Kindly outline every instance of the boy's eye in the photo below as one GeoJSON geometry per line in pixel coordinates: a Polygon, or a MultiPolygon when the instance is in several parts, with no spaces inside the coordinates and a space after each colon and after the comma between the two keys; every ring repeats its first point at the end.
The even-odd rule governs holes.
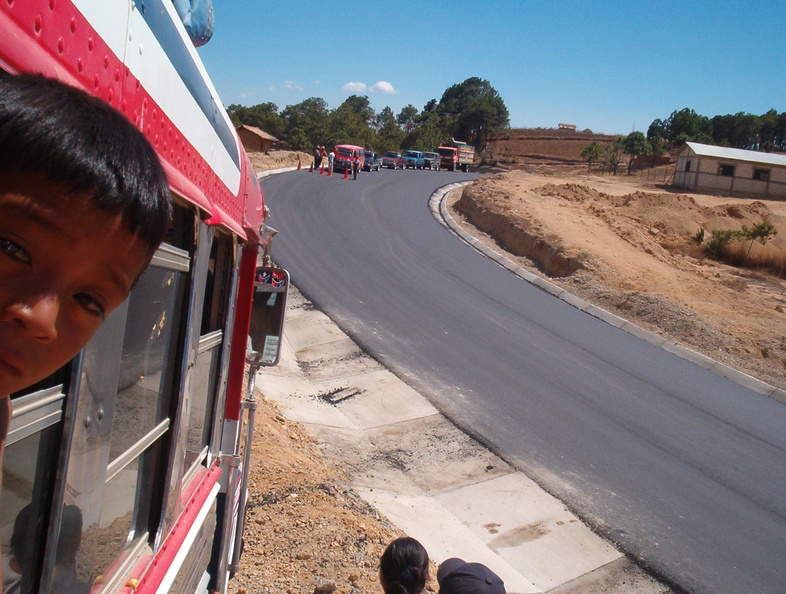
{"type": "Polygon", "coordinates": [[[104,319],[105,317],[105,309],[96,299],[85,293],[77,293],[75,298],[85,310],[94,315],[96,315],[104,319]]]}
{"type": "Polygon", "coordinates": [[[29,264],[31,260],[30,255],[22,248],[11,240],[0,238],[0,252],[21,263],[29,264]]]}

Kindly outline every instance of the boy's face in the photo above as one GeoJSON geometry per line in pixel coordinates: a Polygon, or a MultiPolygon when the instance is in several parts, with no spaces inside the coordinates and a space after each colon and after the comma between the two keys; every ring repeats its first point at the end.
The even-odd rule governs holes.
{"type": "Polygon", "coordinates": [[[133,283],[147,264],[147,253],[141,241],[125,229],[119,217],[105,214],[92,207],[83,197],[66,195],[60,187],[28,176],[19,182],[0,184],[0,397],[27,387],[51,374],[71,359],[89,340],[108,314],[125,299],[133,283]]]}

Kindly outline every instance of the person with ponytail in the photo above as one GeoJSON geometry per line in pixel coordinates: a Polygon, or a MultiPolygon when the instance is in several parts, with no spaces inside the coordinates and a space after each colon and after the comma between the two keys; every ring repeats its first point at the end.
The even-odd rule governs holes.
{"type": "Polygon", "coordinates": [[[381,585],[385,594],[421,594],[424,590],[428,579],[429,559],[427,551],[418,541],[410,537],[401,537],[391,542],[385,550],[381,557],[379,575],[381,585]]]}

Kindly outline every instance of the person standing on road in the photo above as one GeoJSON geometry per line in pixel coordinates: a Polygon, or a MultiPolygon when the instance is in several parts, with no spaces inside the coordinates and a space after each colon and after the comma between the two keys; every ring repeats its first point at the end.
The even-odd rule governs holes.
{"type": "Polygon", "coordinates": [[[352,163],[353,179],[357,180],[358,169],[359,171],[360,165],[360,161],[357,150],[353,154],[352,163]]]}
{"type": "Polygon", "coordinates": [[[328,155],[328,165],[329,175],[332,175],[333,171],[333,167],[335,158],[335,154],[333,150],[332,149],[328,155]]]}
{"type": "Polygon", "coordinates": [[[428,579],[429,559],[427,551],[418,541],[410,537],[401,537],[391,542],[381,556],[379,574],[380,583],[385,594],[421,594],[424,590],[428,579]]]}
{"type": "Polygon", "coordinates": [[[314,153],[314,169],[315,173],[318,170],[322,160],[321,148],[318,144],[315,148],[314,153]]]}

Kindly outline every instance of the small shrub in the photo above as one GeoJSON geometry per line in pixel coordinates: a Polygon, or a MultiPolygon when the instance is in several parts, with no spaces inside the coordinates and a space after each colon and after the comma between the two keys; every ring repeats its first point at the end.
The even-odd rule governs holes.
{"type": "Polygon", "coordinates": [[[704,228],[700,228],[692,237],[693,240],[696,244],[700,245],[704,242],[705,236],[705,232],[704,228]]]}
{"type": "Polygon", "coordinates": [[[743,224],[741,235],[747,240],[750,240],[750,244],[748,248],[748,255],[754,243],[757,239],[764,246],[768,240],[778,234],[774,226],[770,221],[765,220],[749,228],[743,224]]]}
{"type": "MultiPolygon", "coordinates": [[[[786,277],[786,252],[765,245],[768,240],[777,234],[775,227],[769,221],[764,221],[750,228],[743,226],[741,230],[723,230],[713,231],[711,236],[704,249],[707,254],[713,258],[734,266],[767,270],[781,277],[786,277]],[[758,240],[762,247],[752,252],[753,244],[758,240]],[[750,241],[749,246],[742,243],[750,241]]],[[[697,240],[698,233],[693,239],[697,240]]]]}
{"type": "Polygon", "coordinates": [[[728,230],[719,230],[713,231],[710,239],[707,245],[707,251],[710,256],[717,259],[723,259],[726,251],[731,242],[741,236],[740,231],[727,229],[728,230]]]}

